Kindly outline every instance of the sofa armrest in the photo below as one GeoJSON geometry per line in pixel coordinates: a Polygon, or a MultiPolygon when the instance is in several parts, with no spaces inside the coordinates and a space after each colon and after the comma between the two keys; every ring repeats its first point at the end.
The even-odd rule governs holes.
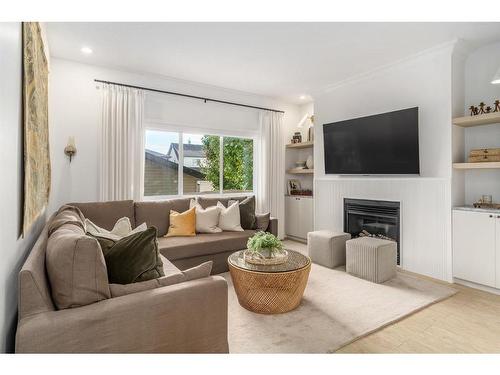
{"type": "Polygon", "coordinates": [[[278,219],[271,216],[268,227],[267,232],[271,233],[276,236],[278,236],[278,219]]]}
{"type": "Polygon", "coordinates": [[[228,352],[227,331],[227,282],[220,276],[209,277],[110,299],[82,307],[56,311],[45,312],[29,316],[20,320],[16,336],[16,352],[59,353],[66,352],[81,353],[85,352],[100,353],[134,353],[201,353],[228,352]]]}

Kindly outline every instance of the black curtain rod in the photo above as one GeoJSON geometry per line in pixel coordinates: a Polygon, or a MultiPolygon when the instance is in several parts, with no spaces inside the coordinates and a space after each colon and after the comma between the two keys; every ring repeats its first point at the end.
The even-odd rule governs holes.
{"type": "Polygon", "coordinates": [[[202,100],[206,103],[207,102],[213,102],[237,106],[269,111],[281,113],[284,113],[284,111],[273,109],[255,106],[238,103],[203,97],[186,94],[175,92],[167,91],[151,88],[144,87],[113,82],[95,79],[94,81],[100,83],[111,84],[119,86],[128,87],[148,91],[166,94],[179,96],[193,99],[197,99],[202,100]]]}

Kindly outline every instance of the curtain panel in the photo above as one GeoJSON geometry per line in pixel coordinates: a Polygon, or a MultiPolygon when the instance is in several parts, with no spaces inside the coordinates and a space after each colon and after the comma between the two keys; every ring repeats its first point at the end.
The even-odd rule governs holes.
{"type": "Polygon", "coordinates": [[[102,90],[102,105],[100,151],[100,200],[104,201],[113,200],[122,200],[126,199],[141,200],[143,196],[144,154],[144,126],[143,122],[144,102],[144,92],[141,90],[108,84],[104,84],[102,90]]]}
{"type": "Polygon", "coordinates": [[[270,212],[272,216],[278,218],[278,236],[283,239],[284,233],[284,200],[285,186],[284,182],[285,168],[285,151],[284,132],[283,113],[279,113],[270,111],[261,111],[259,115],[260,126],[259,141],[258,179],[256,196],[257,200],[257,208],[259,212],[270,212]]]}

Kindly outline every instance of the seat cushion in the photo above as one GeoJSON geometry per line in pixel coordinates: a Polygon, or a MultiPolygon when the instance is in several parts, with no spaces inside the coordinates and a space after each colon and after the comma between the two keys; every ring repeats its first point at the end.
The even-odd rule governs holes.
{"type": "MultiPolygon", "coordinates": [[[[124,200],[120,201],[97,202],[81,203],[71,203],[70,205],[78,207],[86,218],[87,218],[97,225],[107,230],[111,231],[118,220],[123,217],[128,217],[133,228],[135,228],[136,224],[134,210],[134,202],[131,200],[124,200]]],[[[139,224],[143,223],[145,221],[140,221],[139,224]]]]}
{"type": "Polygon", "coordinates": [[[247,230],[240,232],[226,232],[211,234],[199,234],[194,237],[171,237],[158,239],[160,253],[170,260],[174,260],[206,255],[216,254],[233,250],[235,251],[245,249],[248,238],[255,234],[255,230],[247,230]]]}
{"type": "Polygon", "coordinates": [[[157,228],[159,238],[162,237],[167,233],[170,222],[169,219],[170,211],[184,212],[190,208],[190,198],[181,198],[179,199],[173,199],[162,201],[153,201],[135,202],[134,206],[136,222],[141,223],[145,222],[149,228],[153,226],[157,228]]]}

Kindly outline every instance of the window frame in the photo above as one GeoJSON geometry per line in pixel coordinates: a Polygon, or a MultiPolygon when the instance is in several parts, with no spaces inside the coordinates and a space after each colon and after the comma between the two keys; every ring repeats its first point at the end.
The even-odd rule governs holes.
{"type": "MultiPolygon", "coordinates": [[[[243,131],[228,131],[224,130],[190,127],[168,124],[152,122],[147,122],[144,127],[144,139],[146,139],[146,131],[159,131],[177,133],[180,147],[179,148],[178,179],[177,188],[178,186],[178,194],[174,195],[158,195],[146,196],[143,192],[142,199],[144,201],[166,200],[169,199],[187,197],[195,197],[199,196],[204,197],[246,196],[255,194],[257,182],[256,178],[257,156],[257,149],[258,136],[257,132],[251,131],[247,132],[243,131]],[[184,146],[184,134],[203,135],[216,136],[220,137],[219,162],[219,191],[217,192],[202,194],[183,194],[183,187],[184,146]],[[250,139],[253,141],[253,180],[252,191],[224,193],[223,184],[223,137],[250,139]]],[[[145,152],[145,141],[143,147],[143,155],[145,152]]],[[[144,175],[145,171],[143,171],[143,181],[145,180],[144,175]]]]}

